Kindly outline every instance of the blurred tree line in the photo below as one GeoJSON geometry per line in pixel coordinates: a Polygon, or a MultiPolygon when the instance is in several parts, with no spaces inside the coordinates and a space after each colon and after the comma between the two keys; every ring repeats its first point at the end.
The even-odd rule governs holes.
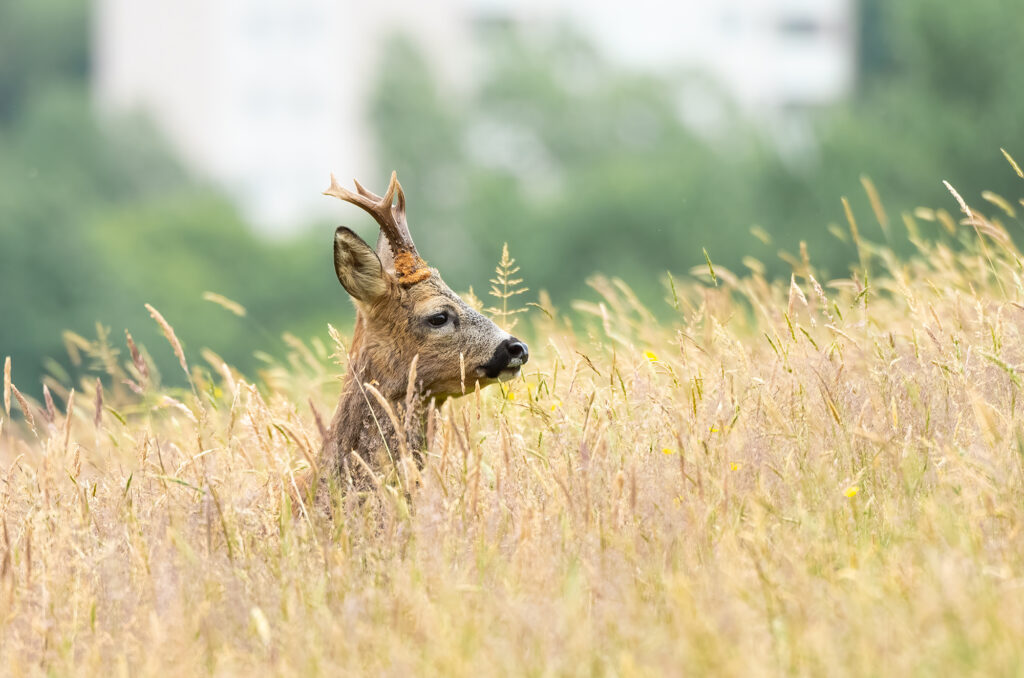
{"type": "Polygon", "coordinates": [[[810,144],[788,146],[771,140],[772,119],[747,121],[725,103],[716,130],[699,132],[684,123],[679,111],[710,93],[707,87],[688,87],[693,74],[658,78],[626,71],[608,62],[570,31],[526,35],[496,24],[483,37],[487,58],[484,76],[465,101],[437,93],[418,53],[400,40],[390,50],[373,112],[383,153],[409,182],[410,204],[426,212],[427,230],[461,234],[445,224],[457,224],[472,236],[471,249],[432,247],[426,253],[450,270],[467,258],[493,260],[503,238],[520,257],[527,282],[556,291],[556,298],[579,294],[585,277],[596,271],[623,276],[651,298],[659,295],[657,274],[704,265],[703,247],[716,263],[741,272],[746,255],[761,260],[770,274],[786,276],[803,240],[814,264],[827,273],[842,276],[856,256],[852,245],[835,237],[829,224],[846,224],[840,198],[848,195],[867,238],[886,239],[874,218],[860,178],[866,174],[878,188],[893,224],[888,237],[897,248],[906,243],[899,213],[921,205],[956,207],[940,181],[948,180],[973,204],[985,189],[1015,198],[1021,185],[999,153],[1002,147],[1024,158],[1024,92],[1018,68],[1024,53],[1024,4],[1016,0],[982,0],[978,2],[861,0],[857,90],[848,102],[828,109],[792,111],[792,121],[808,129],[810,144]]]}
{"type": "MultiPolygon", "coordinates": [[[[902,240],[897,213],[921,205],[949,205],[941,180],[948,179],[972,203],[985,188],[1015,198],[1020,186],[999,155],[1000,146],[1024,159],[1024,92],[1015,69],[1024,59],[1024,4],[1016,0],[953,2],[862,0],[858,90],[847,104],[802,114],[814,140],[793,152],[725,104],[714,130],[697,131],[682,122],[681,110],[710,89],[687,87],[692,76],[658,77],[627,71],[605,60],[584,40],[567,30],[525,34],[499,24],[480,27],[484,69],[469,93],[445,92],[409,41],[395,39],[386,52],[371,109],[382,168],[397,168],[410,201],[410,218],[422,252],[455,288],[481,291],[506,240],[531,289],[546,288],[561,302],[583,293],[583,280],[596,271],[624,277],[650,301],[659,298],[662,272],[682,273],[703,262],[703,247],[717,264],[741,271],[745,255],[761,259],[770,274],[789,275],[781,250],[795,253],[803,239],[816,266],[835,275],[843,274],[856,253],[826,227],[843,221],[839,196],[849,195],[868,238],[902,240]],[[888,237],[873,223],[859,180],[862,173],[872,177],[894,222],[888,237]]],[[[15,380],[27,386],[63,355],[62,330],[94,336],[97,321],[118,334],[126,327],[149,347],[166,373],[174,374],[172,358],[142,304],[151,302],[174,325],[190,354],[207,345],[244,370],[258,367],[255,350],[277,351],[281,333],[321,334],[325,320],[342,324],[353,315],[332,274],[326,224],[283,243],[259,241],[224,197],[186,173],[145,120],[103,120],[94,115],[89,98],[88,5],[77,0],[0,0],[0,355],[13,355],[15,380]],[[246,306],[247,316],[238,318],[201,297],[209,289],[246,306]]]]}
{"type": "Polygon", "coordinates": [[[95,339],[97,323],[112,330],[111,343],[124,348],[124,328],[150,349],[166,377],[174,383],[184,379],[143,304],[150,303],[160,310],[198,361],[198,348],[207,345],[244,369],[257,366],[253,351],[279,349],[283,330],[309,335],[322,329],[323,322],[342,307],[323,237],[311,243],[312,234],[283,244],[259,241],[226,198],[188,176],[146,121],[133,119],[105,120],[95,115],[89,95],[89,4],[76,0],[0,0],[0,354],[13,356],[13,378],[27,388],[45,372],[76,371],[69,361],[62,336],[65,329],[95,339]],[[241,302],[249,312],[241,318],[201,298],[209,290],[241,302]]]}

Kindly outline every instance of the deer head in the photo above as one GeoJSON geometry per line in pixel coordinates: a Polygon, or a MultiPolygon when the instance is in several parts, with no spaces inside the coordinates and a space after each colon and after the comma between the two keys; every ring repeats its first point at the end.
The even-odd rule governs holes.
{"type": "Polygon", "coordinates": [[[418,394],[441,400],[473,390],[478,382],[481,386],[514,377],[528,360],[528,346],[470,307],[444,283],[436,269],[429,268],[418,253],[408,229],[403,191],[394,172],[385,195],[380,197],[355,182],[355,193],[340,186],[332,174],[327,194],[358,206],[371,215],[381,228],[375,251],[349,228],[339,227],[334,235],[334,262],[338,280],[354,301],[357,311],[356,326],[350,350],[349,382],[328,436],[341,456],[356,448],[371,446],[366,438],[381,437],[379,427],[366,425],[367,417],[356,412],[366,399],[350,382],[371,383],[389,401],[408,402],[410,383],[418,394]],[[364,437],[348,429],[368,428],[364,437]],[[415,381],[410,379],[410,369],[416,359],[415,381]]]}

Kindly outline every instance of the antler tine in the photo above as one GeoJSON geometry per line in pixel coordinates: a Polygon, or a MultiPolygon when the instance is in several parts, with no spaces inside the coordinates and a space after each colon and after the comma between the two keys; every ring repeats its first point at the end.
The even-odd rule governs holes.
{"type": "Polygon", "coordinates": [[[395,191],[396,191],[397,179],[397,172],[393,170],[387,190],[381,201],[383,205],[387,207],[389,211],[393,204],[395,191]]]}
{"type": "Polygon", "coordinates": [[[375,202],[389,204],[387,200],[388,194],[397,195],[398,222],[404,218],[405,212],[405,195],[400,183],[397,179],[397,172],[393,171],[389,184],[387,194],[382,197],[363,187],[357,179],[352,179],[359,194],[372,200],[375,202]]]}
{"type": "Polygon", "coordinates": [[[400,222],[405,220],[405,195],[400,183],[397,179],[397,172],[393,172],[392,179],[396,188],[397,198],[397,203],[398,219],[400,222]]]}
{"type": "MultiPolygon", "coordinates": [[[[330,176],[331,180],[329,188],[323,192],[324,195],[333,196],[361,207],[367,211],[372,204],[363,199],[370,198],[372,194],[367,194],[360,190],[360,194],[354,194],[340,185],[332,172],[330,176]]],[[[357,188],[361,188],[356,181],[357,188]]]]}
{"type": "Polygon", "coordinates": [[[360,194],[369,198],[377,202],[381,201],[381,196],[378,196],[372,192],[366,189],[361,185],[357,179],[352,179],[359,193],[360,194]]]}

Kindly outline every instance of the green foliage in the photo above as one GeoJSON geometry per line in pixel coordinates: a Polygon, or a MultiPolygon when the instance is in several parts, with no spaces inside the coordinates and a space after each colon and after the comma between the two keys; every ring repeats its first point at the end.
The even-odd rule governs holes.
{"type": "MultiPolygon", "coordinates": [[[[741,269],[746,255],[765,260],[769,274],[787,278],[802,241],[823,272],[839,276],[858,258],[855,248],[832,237],[827,226],[844,220],[839,196],[849,195],[856,211],[870,208],[860,177],[871,176],[891,219],[920,205],[952,205],[940,181],[947,178],[975,203],[984,188],[1012,196],[1016,179],[1006,173],[997,153],[1024,137],[1024,93],[1014,72],[1024,56],[1024,6],[1012,0],[987,0],[969,5],[913,0],[892,4],[866,0],[862,8],[862,80],[852,101],[831,109],[805,112],[805,122],[817,139],[808,149],[782,149],[725,105],[715,131],[697,133],[681,120],[680,110],[706,101],[708,88],[688,87],[692,80],[649,77],[614,67],[570,31],[520,33],[494,26],[483,37],[488,57],[481,81],[458,97],[443,97],[425,83],[424,58],[407,45],[392,51],[376,100],[406,115],[379,118],[383,166],[433,169],[444,185],[418,195],[412,216],[421,240],[448,244],[422,247],[451,279],[480,280],[494,255],[478,244],[505,241],[521,255],[525,277],[563,301],[581,292],[582,280],[596,271],[627,277],[648,300],[660,291],[652,282],[663,271],[685,272],[704,263],[703,248],[722,269],[741,269]],[[464,127],[461,142],[452,142],[452,128],[464,127]],[[769,238],[750,237],[754,225],[769,238]]],[[[867,236],[891,238],[869,222],[867,236]]]]}
{"type": "Polygon", "coordinates": [[[126,118],[100,122],[92,111],[87,90],[88,48],[87,3],[58,0],[13,0],[0,4],[0,354],[11,356],[14,379],[27,386],[47,371],[70,369],[62,339],[65,329],[88,338],[109,331],[115,342],[125,327],[151,349],[157,364],[172,384],[185,379],[143,305],[150,302],[174,324],[183,342],[194,350],[206,345],[246,370],[259,366],[254,351],[284,348],[279,336],[284,331],[317,332],[342,302],[330,267],[328,242],[302,237],[288,243],[266,243],[257,238],[223,197],[189,178],[145,120],[126,118]],[[222,294],[250,309],[242,319],[201,298],[206,290],[222,294]]]}
{"type": "Polygon", "coordinates": [[[38,373],[41,358],[58,353],[61,329],[90,327],[101,316],[101,303],[106,294],[97,284],[108,260],[90,244],[87,224],[101,206],[146,192],[144,173],[137,166],[149,166],[155,178],[168,176],[143,146],[114,143],[91,119],[82,89],[58,85],[24,103],[24,115],[0,132],[0,212],[4,217],[0,222],[0,273],[3,281],[0,347],[15,357],[15,369],[38,373]]]}
{"type": "Polygon", "coordinates": [[[377,94],[372,101],[369,119],[376,133],[376,141],[381,156],[402,162],[397,167],[404,189],[417,210],[425,206],[431,207],[447,188],[441,182],[446,170],[458,157],[460,121],[456,109],[442,95],[425,63],[409,42],[396,37],[389,42],[382,51],[383,62],[377,84],[377,94]],[[441,192],[432,199],[432,191],[441,192]]]}
{"type": "MultiPolygon", "coordinates": [[[[587,291],[583,281],[595,272],[623,277],[649,302],[665,294],[657,281],[664,272],[707,271],[705,252],[720,276],[742,270],[747,256],[763,261],[768,275],[788,279],[804,244],[821,277],[841,274],[859,258],[854,243],[833,237],[845,220],[840,196],[848,196],[855,214],[871,214],[860,178],[871,176],[891,223],[888,234],[862,216],[862,236],[900,246],[900,213],[925,204],[956,210],[940,180],[947,179],[974,205],[985,188],[1014,200],[1020,179],[1005,170],[998,148],[1024,157],[1024,94],[1015,71],[1024,58],[1024,5],[1014,0],[980,0],[974,3],[862,0],[861,79],[851,101],[831,109],[804,112],[813,145],[784,151],[738,114],[715,89],[690,77],[654,77],[617,68],[569,29],[517,31],[495,23],[480,30],[481,72],[476,81],[455,92],[439,86],[425,59],[408,40],[397,38],[387,45],[370,108],[381,167],[400,171],[419,248],[458,290],[485,282],[503,241],[520,256],[523,278],[561,304],[587,291]],[[698,131],[684,123],[681,112],[717,100],[721,107],[714,126],[698,131]]],[[[224,198],[186,174],[145,120],[97,121],[88,100],[88,5],[70,0],[7,0],[0,4],[0,355],[13,355],[16,381],[26,385],[42,374],[46,356],[62,356],[61,333],[65,328],[91,337],[97,320],[115,335],[128,326],[142,343],[159,338],[142,304],[150,302],[165,314],[191,349],[207,345],[244,370],[256,367],[255,349],[274,350],[283,329],[299,334],[321,332],[323,320],[351,318],[329,265],[329,246],[316,235],[271,244],[256,239],[224,198]],[[250,310],[243,319],[201,299],[207,290],[224,295],[250,310]]],[[[173,366],[173,355],[153,350],[161,367],[173,366]]]]}
{"type": "Polygon", "coordinates": [[[79,83],[84,79],[89,65],[88,24],[89,3],[78,0],[4,0],[0,5],[0,122],[6,123],[23,113],[22,107],[39,89],[49,88],[55,83],[79,83]]]}
{"type": "Polygon", "coordinates": [[[277,337],[287,328],[321,326],[338,295],[329,265],[315,266],[316,255],[324,253],[325,244],[304,239],[286,245],[260,242],[225,199],[195,184],[177,166],[151,129],[141,121],[122,120],[108,126],[95,122],[82,86],[55,83],[22,102],[22,115],[0,130],[0,332],[0,355],[12,355],[15,378],[29,385],[43,373],[47,358],[64,357],[63,330],[93,337],[97,321],[117,334],[128,327],[142,343],[156,344],[155,359],[173,383],[185,377],[171,367],[175,358],[160,345],[159,334],[142,305],[151,302],[176,324],[186,345],[208,346],[246,368],[256,367],[253,351],[284,346],[277,337]],[[208,289],[235,299],[253,311],[242,320],[201,299],[208,289]]]}

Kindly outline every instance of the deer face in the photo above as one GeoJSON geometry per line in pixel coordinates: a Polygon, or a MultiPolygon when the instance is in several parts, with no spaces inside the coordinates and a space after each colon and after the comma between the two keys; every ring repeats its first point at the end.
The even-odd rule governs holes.
{"type": "Polygon", "coordinates": [[[428,275],[411,284],[402,279],[411,277],[394,274],[370,246],[349,229],[342,227],[335,232],[334,257],[337,278],[356,303],[362,323],[361,362],[378,382],[381,392],[388,398],[402,398],[407,388],[409,370],[414,357],[418,356],[416,374],[420,392],[443,398],[472,391],[477,382],[484,385],[516,376],[529,357],[526,344],[497,327],[492,321],[470,307],[444,283],[435,269],[426,269],[428,275]]]}

